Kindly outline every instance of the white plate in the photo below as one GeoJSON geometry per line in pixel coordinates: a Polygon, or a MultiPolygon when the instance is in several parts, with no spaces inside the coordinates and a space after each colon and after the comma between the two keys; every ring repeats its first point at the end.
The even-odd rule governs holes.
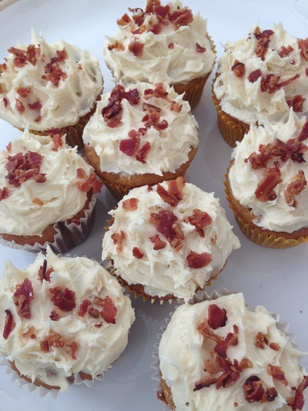
{"type": "MultiPolygon", "coordinates": [[[[252,308],[259,304],[264,305],[270,311],[280,313],[280,320],[289,323],[289,330],[296,335],[296,343],[304,350],[308,350],[308,329],[307,325],[308,309],[307,287],[308,283],[307,260],[307,244],[284,250],[267,249],[254,244],[242,235],[226,202],[224,191],[224,175],[230,158],[231,150],[220,136],[217,126],[216,113],[212,103],[210,89],[212,76],[206,86],[202,100],[194,113],[200,126],[200,147],[186,178],[206,191],[215,192],[226,212],[243,246],[232,254],[224,271],[211,286],[219,291],[224,288],[234,291],[243,291],[248,305],[252,308]]],[[[61,394],[55,399],[48,395],[42,398],[35,392],[30,394],[27,389],[20,389],[18,382],[11,380],[11,374],[6,374],[4,367],[0,367],[0,411],[18,411],[22,409],[61,411],[67,410],[82,411],[136,411],[141,410],[154,411],[165,410],[164,405],[156,398],[155,383],[151,378],[154,346],[161,325],[173,306],[145,303],[139,299],[132,301],[136,311],[136,321],[132,328],[127,348],[120,358],[106,374],[103,381],[97,381],[91,389],[83,385],[73,387],[68,394],[61,394]]],[[[4,0],[0,5],[0,25],[1,29],[0,46],[0,63],[7,54],[7,49],[19,41],[29,44],[31,27],[40,32],[51,42],[61,38],[91,52],[100,61],[105,81],[105,91],[110,91],[113,83],[103,60],[102,49],[107,34],[112,35],[117,29],[116,20],[126,12],[128,7],[145,7],[146,0],[116,0],[112,2],[105,0],[74,1],[48,0],[24,0],[16,1],[4,0]]],[[[308,8],[307,0],[282,0],[278,1],[258,0],[208,1],[205,6],[203,0],[186,1],[194,12],[198,11],[208,19],[208,30],[216,45],[219,57],[223,51],[222,44],[245,37],[253,24],[258,21],[263,29],[271,29],[274,23],[281,21],[289,33],[300,38],[307,38],[308,8]]],[[[73,250],[71,254],[83,255],[100,260],[101,252],[101,241],[107,213],[116,203],[111,195],[103,188],[96,214],[96,225],[91,236],[85,243],[73,250]]],[[[19,268],[24,268],[35,259],[34,255],[0,246],[0,274],[6,260],[10,258],[19,268]]],[[[4,148],[9,141],[19,136],[19,132],[0,120],[0,147],[4,148]]],[[[302,363],[308,368],[307,357],[302,363]]]]}

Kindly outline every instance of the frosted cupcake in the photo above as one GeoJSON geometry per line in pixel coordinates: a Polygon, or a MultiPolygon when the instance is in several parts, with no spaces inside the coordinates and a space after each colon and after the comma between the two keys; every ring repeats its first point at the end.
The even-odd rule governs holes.
{"type": "Polygon", "coordinates": [[[153,85],[146,83],[140,83],[136,85],[130,85],[125,88],[121,85],[115,86],[111,93],[103,94],[94,114],[85,128],[83,137],[84,141],[86,156],[89,162],[95,169],[98,175],[116,197],[121,198],[132,188],[144,185],[152,185],[167,180],[173,179],[184,174],[196,154],[199,142],[197,122],[191,113],[189,104],[171,88],[160,83],[153,85]]]}
{"type": "Polygon", "coordinates": [[[250,124],[262,124],[267,117],[270,122],[284,121],[288,118],[290,106],[301,117],[307,115],[308,109],[308,87],[307,82],[308,64],[307,41],[293,37],[284,30],[281,24],[275,24],[272,30],[262,30],[257,24],[252,27],[248,37],[233,43],[229,42],[225,46],[225,51],[220,60],[216,78],[213,84],[213,99],[218,113],[218,125],[222,135],[229,145],[234,147],[236,142],[242,140],[243,136],[249,129],[250,124]]]}
{"type": "Polygon", "coordinates": [[[192,109],[197,105],[202,95],[205,82],[211,73],[215,62],[215,48],[207,33],[206,21],[198,13],[194,15],[188,7],[183,7],[180,1],[173,1],[164,6],[158,0],[148,0],[145,10],[140,8],[130,9],[131,17],[126,13],[117,21],[118,27],[118,33],[112,37],[108,37],[108,41],[104,48],[104,56],[107,65],[110,69],[116,81],[126,84],[131,83],[148,82],[152,83],[163,82],[173,86],[178,93],[185,93],[184,98],[188,100],[192,109]]]}
{"type": "Polygon", "coordinates": [[[112,218],[111,225],[103,238],[102,260],[110,260],[113,273],[138,296],[162,301],[177,298],[187,301],[192,298],[198,289],[204,289],[223,269],[231,252],[240,246],[238,239],[233,233],[224,211],[213,194],[207,193],[180,178],[151,187],[146,186],[133,189],[119,202],[118,207],[110,212],[112,218]]]}
{"type": "Polygon", "coordinates": [[[265,127],[251,126],[250,130],[242,141],[234,149],[226,181],[226,188],[227,198],[241,229],[248,238],[260,245],[276,248],[282,248],[296,245],[308,241],[308,212],[307,208],[308,194],[307,182],[308,138],[308,121],[304,119],[298,119],[291,109],[288,121],[284,124],[278,122],[274,127],[267,123],[265,127]]]}
{"type": "Polygon", "coordinates": [[[17,269],[11,262],[7,262],[1,279],[0,306],[0,327],[3,331],[0,337],[0,352],[23,379],[48,389],[68,390],[71,382],[92,381],[103,374],[120,355],[124,350],[128,341],[128,334],[135,317],[129,298],[123,295],[121,287],[115,279],[98,263],[85,257],[58,257],[48,247],[46,255],[39,254],[34,262],[24,270],[17,269]]]}
{"type": "Polygon", "coordinates": [[[55,129],[57,133],[66,134],[67,142],[71,145],[82,145],[82,130],[95,108],[97,99],[102,91],[102,76],[98,61],[90,53],[62,40],[54,43],[49,43],[41,36],[32,31],[32,36],[30,45],[19,44],[8,49],[9,55],[4,59],[4,63],[0,65],[0,117],[19,129],[23,130],[27,127],[34,133],[46,135],[48,131],[55,129]]]}
{"type": "Polygon", "coordinates": [[[308,377],[299,363],[299,359],[303,354],[293,346],[289,336],[284,333],[276,319],[263,306],[257,306],[253,312],[246,306],[242,293],[219,297],[214,300],[207,300],[193,304],[185,304],[177,308],[161,338],[158,354],[163,394],[164,399],[172,410],[182,411],[199,410],[233,410],[244,411],[248,410],[269,411],[281,410],[285,411],[302,410],[305,402],[303,391],[308,386],[308,377]]]}
{"type": "Polygon", "coordinates": [[[93,226],[94,218],[93,212],[96,200],[96,194],[101,190],[102,182],[97,178],[93,168],[77,153],[77,147],[72,148],[65,144],[64,138],[57,134],[53,137],[34,135],[26,131],[22,134],[21,138],[15,140],[8,145],[6,150],[0,150],[0,235],[5,245],[22,248],[31,251],[42,251],[48,243],[58,252],[66,252],[87,238],[93,226]]]}

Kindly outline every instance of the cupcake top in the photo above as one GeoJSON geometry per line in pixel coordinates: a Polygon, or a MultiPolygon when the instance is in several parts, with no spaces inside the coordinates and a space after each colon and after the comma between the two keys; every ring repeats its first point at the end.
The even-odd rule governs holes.
{"type": "Polygon", "coordinates": [[[189,104],[170,87],[160,83],[153,85],[145,83],[125,87],[121,85],[115,86],[111,93],[103,94],[97,106],[96,112],[91,118],[84,130],[83,138],[85,145],[90,145],[99,157],[101,171],[105,172],[120,173],[127,175],[148,173],[161,175],[165,172],[174,172],[184,163],[188,161],[188,156],[191,149],[198,146],[199,141],[197,122],[191,113],[189,104]]]}
{"type": "Polygon", "coordinates": [[[192,298],[198,288],[204,288],[207,282],[221,271],[232,250],[239,248],[239,240],[233,233],[224,211],[213,194],[207,193],[180,178],[151,187],[145,186],[133,189],[119,202],[117,209],[110,211],[113,222],[104,236],[102,258],[112,260],[117,274],[129,284],[141,284],[144,288],[145,293],[150,296],[164,297],[169,295],[188,300],[192,298]]]}
{"type": "Polygon", "coordinates": [[[84,257],[58,257],[48,247],[46,256],[39,253],[34,263],[24,270],[17,269],[11,262],[7,262],[1,279],[0,304],[1,310],[0,327],[3,331],[0,337],[0,353],[15,365],[20,372],[34,382],[36,379],[45,384],[65,390],[69,387],[68,377],[76,377],[81,372],[88,374],[93,378],[103,373],[119,356],[127,345],[128,333],[135,318],[129,298],[123,295],[120,285],[103,267],[96,262],[84,257]]]}
{"type": "Polygon", "coordinates": [[[304,376],[304,370],[299,366],[298,361],[301,354],[292,344],[289,338],[280,330],[274,317],[264,307],[258,306],[253,312],[247,308],[242,294],[238,293],[194,304],[185,304],[177,308],[162,336],[159,347],[159,365],[162,377],[170,388],[176,411],[205,410],[236,410],[240,411],[253,410],[263,411],[285,410],[301,410],[304,404],[303,390],[308,384],[308,376],[304,376]]]}
{"type": "Polygon", "coordinates": [[[61,40],[54,43],[47,43],[45,39],[32,31],[31,45],[18,44],[8,49],[9,54],[0,65],[0,117],[16,127],[24,129],[28,123],[30,130],[44,131],[53,128],[60,128],[78,123],[79,118],[89,113],[94,106],[96,99],[102,92],[102,76],[98,61],[88,51],[83,51],[72,45],[61,40]]]}
{"type": "Polygon", "coordinates": [[[308,121],[304,119],[298,119],[291,109],[288,121],[273,126],[266,123],[264,127],[251,126],[249,131],[245,136],[242,142],[238,143],[232,154],[233,163],[229,171],[229,178],[232,194],[242,205],[249,208],[255,217],[254,223],[258,226],[277,232],[292,232],[308,226],[308,212],[307,208],[308,196],[307,180],[308,172],[307,162],[308,158],[308,121]]]}
{"type": "Polygon", "coordinates": [[[308,84],[307,80],[308,70],[308,45],[307,40],[300,39],[293,37],[286,32],[281,24],[276,24],[272,30],[262,30],[257,23],[252,27],[248,37],[233,43],[229,42],[225,46],[225,51],[219,62],[218,76],[214,84],[214,91],[224,112],[248,124],[262,123],[267,116],[273,122],[287,118],[290,107],[301,116],[308,113],[308,84]]]}
{"type": "Polygon", "coordinates": [[[50,224],[68,219],[76,215],[85,205],[90,191],[95,192],[100,191],[101,185],[93,170],[77,152],[77,147],[71,148],[64,143],[64,138],[57,134],[53,137],[47,136],[37,136],[25,131],[20,138],[10,142],[6,149],[0,151],[0,233],[19,235],[41,235],[44,229],[50,224]]]}
{"type": "Polygon", "coordinates": [[[163,7],[159,0],[148,0],[145,10],[140,8],[130,9],[131,17],[126,13],[117,21],[119,29],[117,34],[113,37],[108,37],[108,41],[104,48],[104,55],[107,66],[111,69],[116,82],[121,81],[125,83],[143,81],[155,83],[161,81],[167,84],[186,83],[198,77],[203,77],[210,73],[215,63],[215,54],[212,49],[213,45],[208,36],[206,22],[197,12],[194,16],[189,7],[183,7],[180,1],[174,0],[163,7]]]}

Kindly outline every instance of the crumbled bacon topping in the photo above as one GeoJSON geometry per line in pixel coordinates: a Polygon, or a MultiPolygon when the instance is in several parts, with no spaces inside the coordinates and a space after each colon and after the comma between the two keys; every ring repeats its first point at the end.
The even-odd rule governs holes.
{"type": "Polygon", "coordinates": [[[262,75],[262,73],[260,69],[257,69],[253,71],[248,75],[248,80],[252,83],[256,82],[262,75]]]}
{"type": "Polygon", "coordinates": [[[295,195],[299,195],[304,189],[307,185],[307,181],[304,173],[303,170],[299,170],[297,174],[295,175],[293,180],[289,183],[287,187],[284,191],[284,195],[286,200],[286,203],[292,206],[296,206],[296,202],[294,198],[295,195]]]}
{"type": "Polygon", "coordinates": [[[280,51],[278,52],[279,56],[283,58],[284,57],[290,56],[289,55],[294,49],[293,47],[289,45],[286,47],[283,45],[282,44],[280,51]]]}
{"type": "Polygon", "coordinates": [[[278,86],[278,83],[280,78],[281,77],[272,73],[270,74],[268,74],[264,77],[262,77],[261,82],[261,91],[264,92],[269,92],[267,93],[272,94],[277,90],[278,86]]]}
{"type": "Polygon", "coordinates": [[[115,43],[108,45],[108,50],[118,49],[119,50],[124,51],[124,46],[121,42],[117,41],[115,41],[115,43]]]}
{"type": "Polygon", "coordinates": [[[128,48],[130,52],[134,54],[137,58],[140,57],[141,57],[143,50],[144,44],[137,40],[135,40],[130,43],[128,48]]]}
{"type": "Polygon", "coordinates": [[[132,252],[133,256],[138,259],[142,259],[144,255],[141,250],[137,247],[133,247],[132,252]]]}
{"type": "Polygon", "coordinates": [[[18,95],[24,98],[26,98],[31,92],[31,91],[30,87],[21,87],[16,90],[16,91],[18,95]]]}
{"type": "Polygon", "coordinates": [[[291,100],[288,100],[286,101],[288,106],[293,108],[293,111],[296,112],[302,112],[303,110],[303,103],[307,100],[302,95],[298,94],[299,95],[295,95],[291,100]]]}
{"type": "Polygon", "coordinates": [[[292,411],[302,410],[304,406],[305,402],[304,396],[303,393],[304,389],[307,388],[308,384],[308,376],[304,376],[303,379],[299,385],[295,390],[295,396],[291,398],[289,398],[287,402],[290,407],[292,407],[292,411]]]}
{"type": "Polygon", "coordinates": [[[177,29],[182,26],[186,26],[192,23],[193,19],[193,15],[191,10],[186,7],[182,9],[178,9],[171,14],[170,13],[169,18],[170,22],[174,24],[174,25],[177,29]]]}
{"type": "Polygon", "coordinates": [[[268,342],[266,337],[262,332],[258,332],[256,336],[255,342],[255,346],[261,349],[263,349],[266,347],[264,346],[268,344],[268,342]]]}
{"type": "Polygon", "coordinates": [[[117,24],[120,26],[124,26],[130,23],[131,19],[126,12],[121,18],[117,20],[117,24]]]}
{"type": "Polygon", "coordinates": [[[233,71],[236,76],[240,78],[243,78],[245,73],[245,64],[239,61],[240,60],[235,60],[233,66],[231,67],[231,71],[233,71]]]}
{"type": "Polygon", "coordinates": [[[303,60],[308,61],[308,38],[304,39],[298,39],[298,45],[300,49],[301,53],[301,56],[305,59],[303,60]]]}
{"type": "Polygon", "coordinates": [[[263,60],[265,59],[265,55],[268,49],[271,36],[275,33],[271,30],[265,30],[261,32],[260,28],[258,26],[253,34],[257,40],[255,51],[256,55],[263,60]]]}
{"type": "Polygon", "coordinates": [[[0,201],[4,200],[4,199],[8,198],[9,194],[9,189],[8,191],[7,187],[2,187],[4,188],[0,188],[0,201]]]}
{"type": "Polygon", "coordinates": [[[270,364],[268,364],[267,369],[268,373],[275,379],[281,382],[283,385],[287,386],[288,384],[288,382],[283,371],[282,371],[281,367],[277,366],[274,366],[270,364]]]}
{"type": "Polygon", "coordinates": [[[90,175],[91,176],[87,176],[85,170],[81,168],[77,168],[77,176],[80,180],[76,183],[77,188],[81,191],[85,192],[89,192],[91,189],[93,193],[98,193],[100,192],[103,185],[102,181],[101,181],[93,171],[90,175]]]}
{"type": "Polygon", "coordinates": [[[245,382],[243,386],[244,394],[246,401],[250,403],[255,402],[260,402],[262,399],[265,392],[262,382],[259,377],[255,376],[250,376],[245,382]]]}
{"type": "Polygon", "coordinates": [[[162,240],[161,239],[158,234],[154,234],[156,235],[149,237],[150,240],[153,244],[153,248],[154,250],[158,250],[163,249],[166,245],[167,243],[162,240]]]}
{"type": "Polygon", "coordinates": [[[187,256],[188,267],[192,268],[196,268],[194,269],[202,268],[206,266],[211,263],[212,259],[212,254],[211,254],[207,252],[199,253],[192,251],[191,250],[187,256]]]}
{"type": "Polygon", "coordinates": [[[128,198],[122,202],[122,208],[126,211],[134,211],[138,209],[138,205],[139,201],[137,198],[128,198]]]}
{"type": "Polygon", "coordinates": [[[197,53],[202,53],[206,52],[206,48],[202,46],[198,43],[196,43],[196,49],[197,53]]]}
{"type": "Polygon", "coordinates": [[[208,308],[208,326],[215,330],[221,327],[225,326],[227,319],[226,309],[218,307],[216,304],[210,304],[208,308]]]}
{"type": "Polygon", "coordinates": [[[23,114],[25,110],[25,107],[21,100],[20,100],[16,98],[15,101],[15,107],[19,114],[23,114]]]}
{"type": "Polygon", "coordinates": [[[192,216],[189,216],[183,220],[194,226],[198,234],[202,237],[204,237],[204,233],[203,229],[207,226],[208,226],[212,223],[212,219],[208,213],[203,211],[199,209],[194,209],[193,212],[192,216]]]}
{"type": "Polygon", "coordinates": [[[111,235],[113,242],[116,246],[116,249],[118,253],[122,252],[123,248],[124,241],[126,237],[125,233],[122,229],[119,233],[115,233],[111,235]]]}
{"type": "Polygon", "coordinates": [[[8,173],[6,177],[9,183],[10,184],[18,188],[22,183],[31,178],[34,178],[37,183],[42,183],[46,181],[45,174],[40,173],[40,169],[43,158],[39,153],[29,151],[25,154],[19,153],[13,156],[9,156],[6,166],[8,173]]]}
{"type": "Polygon", "coordinates": [[[177,177],[177,179],[173,180],[169,180],[167,183],[167,190],[162,186],[158,183],[156,191],[163,201],[167,203],[173,207],[177,206],[178,204],[181,200],[183,195],[183,191],[185,183],[185,181],[183,177],[177,177]]]}
{"type": "Polygon", "coordinates": [[[51,331],[48,336],[41,340],[40,343],[40,347],[41,351],[45,352],[49,352],[52,347],[57,348],[63,348],[68,355],[70,355],[73,360],[76,360],[76,353],[78,349],[78,344],[75,342],[63,337],[63,336],[55,332],[51,331]]]}
{"type": "Polygon", "coordinates": [[[67,288],[57,287],[53,288],[48,289],[52,295],[51,300],[55,306],[59,308],[61,310],[67,312],[72,311],[76,306],[76,301],[75,292],[67,288]]]}
{"type": "Polygon", "coordinates": [[[84,299],[80,305],[77,315],[83,317],[85,316],[87,312],[89,307],[93,304],[92,303],[89,299],[84,299]]]}
{"type": "Polygon", "coordinates": [[[40,56],[40,46],[36,47],[35,46],[30,44],[27,48],[27,50],[22,50],[15,47],[8,48],[8,52],[13,55],[14,55],[14,57],[13,61],[16,67],[22,67],[29,63],[33,65],[36,65],[37,60],[40,56]]]}
{"type": "Polygon", "coordinates": [[[93,302],[101,307],[101,309],[100,314],[106,323],[110,323],[114,324],[116,323],[116,319],[117,309],[112,299],[108,296],[104,298],[95,297],[93,302]]]}
{"type": "Polygon", "coordinates": [[[61,80],[65,80],[67,78],[67,74],[63,71],[59,65],[59,63],[63,62],[68,56],[66,50],[64,49],[62,50],[57,50],[56,52],[57,56],[53,57],[50,61],[45,67],[45,73],[46,74],[42,75],[42,79],[49,81],[55,86],[58,87],[59,83],[61,80]]]}
{"type": "Polygon", "coordinates": [[[275,163],[274,167],[270,168],[266,168],[263,173],[263,179],[259,183],[255,191],[255,194],[258,200],[262,202],[271,201],[275,200],[277,198],[277,194],[274,190],[277,185],[282,182],[281,173],[277,163],[275,163]]]}
{"type": "Polygon", "coordinates": [[[51,273],[55,271],[54,270],[52,266],[47,269],[47,261],[48,260],[44,259],[42,267],[41,265],[38,272],[38,278],[40,282],[43,282],[43,280],[50,282],[51,280],[51,273]]]}
{"type": "Polygon", "coordinates": [[[163,210],[163,209],[156,213],[152,212],[150,216],[150,222],[156,227],[157,231],[165,236],[170,245],[174,248],[176,252],[182,249],[184,236],[179,225],[176,223],[178,219],[175,215],[171,210],[163,210]]]}
{"type": "Polygon", "coordinates": [[[42,107],[42,105],[40,101],[38,100],[32,103],[29,103],[28,106],[31,110],[40,110],[42,107]]]}
{"type": "Polygon", "coordinates": [[[15,293],[13,295],[13,299],[14,303],[17,308],[17,311],[20,316],[25,318],[27,319],[31,318],[30,304],[34,297],[32,284],[30,280],[26,278],[23,282],[22,284],[18,284],[16,287],[15,293]]]}
{"type": "Polygon", "coordinates": [[[8,338],[12,330],[14,329],[15,325],[15,324],[12,313],[11,312],[9,309],[6,309],[5,312],[6,316],[4,325],[3,334],[3,338],[6,339],[8,338]]]}

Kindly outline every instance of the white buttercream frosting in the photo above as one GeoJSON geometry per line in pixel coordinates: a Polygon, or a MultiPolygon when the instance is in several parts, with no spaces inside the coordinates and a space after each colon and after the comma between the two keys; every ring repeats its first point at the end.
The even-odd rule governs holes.
{"type": "MultiPolygon", "coordinates": [[[[287,123],[279,123],[272,125],[265,123],[265,127],[261,127],[251,126],[249,131],[244,138],[234,149],[232,155],[234,162],[229,171],[229,179],[232,193],[235,199],[239,201],[241,205],[249,208],[255,217],[254,223],[258,226],[271,230],[279,232],[283,231],[289,233],[308,226],[308,211],[307,207],[308,197],[308,189],[306,185],[301,192],[294,197],[295,203],[289,204],[286,199],[285,192],[288,186],[294,179],[300,170],[302,170],[307,181],[308,175],[307,163],[308,159],[308,151],[304,152],[303,156],[304,162],[299,163],[290,159],[285,162],[276,157],[272,158],[266,165],[268,167],[274,167],[274,162],[278,162],[282,180],[274,189],[277,197],[270,201],[261,201],[256,197],[255,192],[259,184],[264,177],[264,168],[253,169],[250,161],[245,161],[253,153],[259,153],[259,146],[273,143],[278,139],[285,143],[289,140],[299,136],[305,121],[304,119],[299,119],[291,110],[287,123]]],[[[307,140],[303,140],[302,145],[307,146],[307,140]]]]}
{"type": "MultiPolygon", "coordinates": [[[[20,66],[16,66],[14,53],[10,53],[4,61],[5,68],[0,71],[0,117],[17,127],[24,129],[28,123],[29,129],[43,131],[52,128],[60,128],[75,124],[94,107],[97,97],[102,93],[102,77],[98,60],[92,56],[88,51],[82,50],[62,40],[48,44],[44,37],[38,35],[32,30],[31,44],[38,50],[35,65],[28,61],[20,66]],[[58,57],[57,52],[67,51],[65,59],[56,63],[63,74],[58,84],[46,79],[46,67],[53,59],[58,57]],[[25,108],[21,114],[16,108],[16,100],[20,101],[25,108]],[[40,102],[41,108],[32,109],[29,104],[40,102]],[[22,97],[19,93],[19,89],[28,89],[27,95],[22,97]]],[[[20,43],[15,47],[27,53],[28,46],[20,43]]]]}
{"type": "Polygon", "coordinates": [[[0,151],[0,189],[8,189],[8,196],[0,201],[0,233],[18,235],[41,235],[44,229],[49,225],[59,221],[63,221],[76,215],[84,206],[87,200],[87,192],[78,188],[78,184],[90,176],[95,171],[77,152],[77,147],[72,148],[64,144],[56,149],[52,138],[48,136],[37,136],[25,131],[20,138],[13,141],[9,144],[8,149],[0,151]],[[43,157],[39,172],[45,175],[46,181],[37,183],[34,177],[28,179],[16,187],[9,183],[7,166],[9,158],[21,153],[24,155],[30,152],[38,153],[43,157]],[[84,170],[85,176],[78,176],[78,169],[84,170]]]}
{"type": "MultiPolygon", "coordinates": [[[[179,298],[187,300],[193,297],[198,287],[203,288],[208,280],[223,268],[231,252],[240,247],[239,240],[233,233],[224,211],[212,193],[207,193],[190,183],[185,183],[182,194],[182,198],[176,206],[171,206],[164,201],[157,192],[158,185],[149,190],[146,186],[131,190],[120,202],[116,210],[109,211],[114,221],[103,237],[103,246],[102,259],[107,260],[111,259],[118,275],[124,279],[128,284],[141,284],[148,295],[162,297],[170,294],[179,298]],[[159,232],[151,221],[151,214],[160,212],[161,210],[170,211],[177,217],[176,222],[179,226],[183,234],[182,248],[176,251],[165,235],[159,232]],[[213,221],[202,230],[205,237],[200,236],[195,227],[186,220],[192,215],[195,208],[207,213],[213,221]],[[208,265],[198,268],[190,268],[187,258],[191,251],[199,254],[206,253],[211,255],[212,260],[208,265]],[[155,250],[150,238],[157,235],[167,244],[163,248],[155,250]],[[133,210],[124,209],[122,205],[135,198],[138,200],[137,208],[133,210]],[[114,240],[116,235],[121,233],[123,230],[125,238],[120,252],[117,248],[118,244],[114,240]],[[137,258],[132,254],[135,246],[143,253],[143,258],[137,258]]],[[[164,182],[160,185],[168,191],[168,183],[164,182]]]]}
{"type": "Polygon", "coordinates": [[[248,37],[233,43],[229,42],[225,45],[225,51],[219,62],[218,76],[214,84],[214,92],[220,103],[222,110],[232,116],[248,124],[262,123],[267,116],[271,121],[284,120],[288,117],[289,107],[286,101],[290,101],[297,95],[301,95],[305,100],[299,115],[305,115],[308,111],[308,88],[307,75],[308,63],[301,54],[297,39],[286,32],[281,24],[274,24],[273,33],[270,37],[268,47],[263,60],[255,54],[258,41],[254,33],[259,24],[255,24],[251,29],[248,37]],[[298,75],[299,77],[286,86],[279,87],[273,92],[261,91],[261,79],[272,74],[279,76],[278,84],[288,80],[298,75]],[[232,69],[236,61],[245,64],[245,74],[239,78],[232,69]],[[257,69],[261,70],[261,76],[254,82],[249,81],[249,75],[257,69]],[[280,52],[283,47],[290,50],[286,55],[280,52]]]}
{"type": "Polygon", "coordinates": [[[102,374],[119,356],[127,345],[129,329],[134,321],[135,317],[129,298],[123,295],[121,287],[115,279],[98,263],[85,257],[58,257],[48,248],[46,256],[40,253],[34,262],[24,270],[17,269],[11,262],[7,262],[1,281],[0,305],[1,309],[0,328],[4,330],[5,310],[9,310],[12,314],[15,325],[6,340],[1,333],[0,340],[0,351],[9,361],[13,361],[20,372],[32,380],[38,379],[43,383],[53,386],[58,386],[62,390],[67,390],[69,386],[68,378],[83,372],[94,378],[102,374]],[[93,301],[96,296],[104,300],[108,295],[116,309],[115,322],[107,322],[100,316],[96,318],[91,317],[88,312],[83,316],[77,315],[83,300],[93,301]],[[56,287],[66,288],[74,292],[76,307],[69,311],[60,311],[60,318],[56,320],[51,320],[50,315],[55,306],[51,299],[53,294],[49,290],[56,287]],[[17,285],[22,284],[25,279],[30,280],[33,288],[33,298],[30,303],[31,318],[23,318],[18,312],[13,300],[17,285]],[[49,347],[49,351],[42,351],[40,343],[51,333],[55,333],[67,340],[69,344],[76,343],[75,359],[65,347],[49,347]],[[45,280],[41,282],[38,278],[39,270],[43,265],[47,259],[47,270],[52,269],[50,282],[45,280]],[[30,333],[26,334],[31,329],[30,333]]]}
{"type": "MultiPolygon", "coordinates": [[[[291,410],[287,403],[288,398],[294,397],[293,387],[297,388],[303,378],[303,369],[299,364],[299,358],[302,354],[293,345],[289,338],[280,330],[273,316],[263,306],[257,306],[253,312],[246,307],[242,293],[238,293],[194,304],[185,304],[177,308],[162,336],[159,346],[159,366],[162,377],[170,388],[174,404],[177,411],[191,411],[200,410],[205,411],[256,410],[260,411],[291,410]],[[226,311],[227,321],[224,325],[216,329],[209,329],[220,338],[225,339],[229,333],[235,334],[234,326],[238,326],[238,344],[226,348],[227,360],[233,363],[237,360],[239,365],[244,358],[250,360],[252,366],[242,370],[238,379],[228,386],[217,389],[215,384],[194,391],[195,385],[210,375],[208,371],[205,371],[207,360],[211,360],[215,343],[201,334],[198,330],[199,325],[208,318],[208,307],[213,304],[226,311]],[[262,382],[264,391],[275,386],[278,394],[272,402],[265,401],[249,402],[245,399],[243,387],[247,379],[252,376],[258,377],[262,382]],[[268,372],[268,364],[281,368],[287,381],[286,386],[271,376],[268,372]],[[266,338],[267,342],[262,349],[256,346],[257,333],[262,333],[266,338]],[[277,344],[274,349],[269,346],[273,343],[277,344]]],[[[221,370],[211,376],[218,377],[222,374],[221,370]]]]}
{"type": "MultiPolygon", "coordinates": [[[[161,81],[168,84],[185,83],[195,78],[206,76],[213,68],[215,61],[215,54],[212,49],[212,42],[208,37],[206,21],[196,12],[191,23],[177,27],[169,21],[168,14],[163,20],[163,24],[160,24],[155,13],[145,12],[140,34],[136,30],[140,29],[132,17],[128,24],[120,25],[117,35],[107,37],[108,41],[103,50],[106,63],[111,70],[116,81],[121,81],[125,83],[144,81],[155,83],[161,81]],[[143,50],[141,55],[137,57],[128,49],[132,41],[137,41],[143,45],[143,50]],[[157,24],[161,26],[160,31],[155,35],[151,30],[157,24]],[[206,50],[202,52],[197,50],[197,44],[206,50]],[[120,42],[121,47],[112,47],[120,42]]],[[[170,10],[170,15],[183,5],[178,0],[168,3],[170,10]]]]}
{"type": "Polygon", "coordinates": [[[95,113],[85,127],[83,137],[84,143],[89,145],[93,148],[100,159],[100,167],[102,172],[122,173],[126,175],[152,173],[160,176],[164,172],[174,172],[189,159],[188,155],[192,148],[196,148],[199,143],[197,122],[191,113],[189,103],[183,100],[182,95],[178,95],[172,87],[166,87],[167,99],[161,97],[145,95],[147,91],[154,90],[156,86],[146,83],[141,83],[128,86],[124,89],[128,92],[134,89],[138,90],[139,100],[138,104],[132,104],[124,97],[121,102],[122,107],[120,123],[114,127],[109,127],[102,114],[102,109],[108,106],[111,93],[103,94],[99,102],[95,113]],[[147,154],[144,162],[137,160],[135,155],[128,155],[120,149],[121,141],[130,139],[129,134],[132,130],[137,131],[141,128],[145,129],[143,118],[147,115],[147,111],[143,108],[143,104],[152,104],[160,110],[160,123],[167,122],[167,128],[161,130],[154,126],[147,127],[145,134],[139,135],[139,143],[136,152],[146,143],[150,143],[150,149],[147,154]],[[173,110],[173,101],[182,107],[179,112],[173,110]]]}

